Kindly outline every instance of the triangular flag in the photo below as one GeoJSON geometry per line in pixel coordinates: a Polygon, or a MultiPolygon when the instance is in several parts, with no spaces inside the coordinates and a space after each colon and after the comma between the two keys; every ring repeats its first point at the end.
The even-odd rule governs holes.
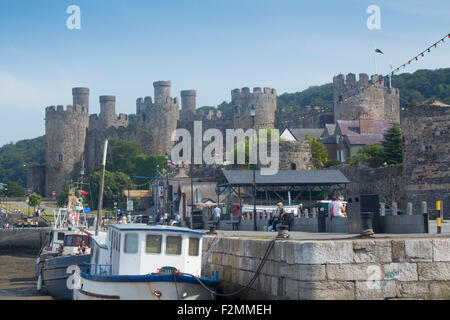
{"type": "Polygon", "coordinates": [[[375,53],[379,53],[384,54],[380,49],[375,49],[375,53]]]}

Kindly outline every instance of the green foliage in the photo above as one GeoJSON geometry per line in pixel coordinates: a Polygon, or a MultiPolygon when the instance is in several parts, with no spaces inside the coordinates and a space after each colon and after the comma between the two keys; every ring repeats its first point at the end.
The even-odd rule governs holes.
{"type": "Polygon", "coordinates": [[[400,89],[400,105],[403,107],[408,107],[421,102],[427,99],[436,98],[445,103],[450,104],[450,68],[444,68],[446,69],[426,70],[418,70],[413,73],[405,73],[398,75],[394,75],[392,78],[392,87],[400,89]]]}
{"type": "Polygon", "coordinates": [[[362,149],[358,150],[357,154],[345,161],[350,164],[365,163],[371,167],[375,168],[381,166],[385,161],[385,151],[382,145],[375,144],[373,145],[365,145],[362,149]]]}
{"type": "Polygon", "coordinates": [[[35,193],[34,193],[30,195],[28,199],[28,205],[31,207],[36,207],[40,205],[42,199],[43,198],[35,193]]]}
{"type": "MultiPolygon", "coordinates": [[[[141,153],[136,159],[136,165],[135,176],[139,176],[152,177],[156,175],[156,171],[158,164],[160,169],[165,168],[167,162],[165,156],[148,156],[141,153]]],[[[138,184],[141,184],[149,180],[142,181],[137,179],[138,184]]]]}
{"type": "Polygon", "coordinates": [[[106,170],[112,172],[116,172],[120,171],[128,175],[133,175],[136,171],[136,161],[138,156],[143,155],[137,142],[114,139],[110,139],[108,144],[108,148],[106,166],[106,170]]]}
{"type": "Polygon", "coordinates": [[[397,164],[402,163],[402,141],[401,130],[398,124],[394,124],[391,128],[384,133],[384,140],[382,143],[384,149],[385,157],[385,161],[389,164],[397,164]]]}
{"type": "MultiPolygon", "coordinates": [[[[124,200],[122,193],[124,190],[128,188],[128,184],[132,189],[134,186],[125,173],[121,172],[113,172],[105,171],[104,187],[103,198],[103,208],[114,208],[114,202],[123,202],[124,200]]],[[[90,181],[92,189],[97,191],[90,194],[94,207],[94,208],[98,208],[98,200],[100,187],[100,183],[102,172],[99,170],[93,173],[90,177],[90,181]]]]}
{"type": "Polygon", "coordinates": [[[25,187],[26,177],[26,171],[27,167],[35,165],[43,165],[45,162],[45,137],[43,136],[38,138],[20,141],[15,144],[11,143],[7,144],[0,148],[0,181],[13,181],[25,187]]]}
{"type": "Polygon", "coordinates": [[[285,93],[277,97],[277,109],[285,106],[299,106],[303,107],[308,105],[312,106],[316,106],[325,107],[330,106],[333,102],[333,87],[332,82],[324,85],[318,86],[312,86],[307,89],[300,92],[292,93],[285,93]]]}
{"type": "Polygon", "coordinates": [[[308,134],[305,135],[305,140],[309,141],[311,145],[312,158],[313,162],[314,168],[319,169],[325,166],[328,162],[328,155],[324,145],[320,142],[314,137],[313,138],[309,138],[308,134]]]}
{"type": "Polygon", "coordinates": [[[67,205],[68,199],[68,195],[70,184],[68,181],[66,181],[62,189],[56,196],[57,206],[60,207],[64,207],[67,205]]]}
{"type": "Polygon", "coordinates": [[[7,187],[8,189],[6,193],[7,196],[10,197],[24,197],[25,195],[25,189],[16,182],[12,181],[11,181],[7,183],[7,187]]]}

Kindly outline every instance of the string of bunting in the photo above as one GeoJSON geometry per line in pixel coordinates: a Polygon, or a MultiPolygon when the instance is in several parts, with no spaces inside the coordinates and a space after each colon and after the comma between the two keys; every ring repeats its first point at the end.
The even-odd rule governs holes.
{"type": "MultiPolygon", "coordinates": [[[[378,84],[382,84],[385,78],[388,81],[397,71],[397,74],[400,70],[405,68],[413,62],[417,61],[425,55],[425,54],[430,53],[432,48],[437,48],[438,44],[445,43],[445,39],[450,39],[450,33],[433,44],[423,51],[418,54],[414,57],[406,62],[400,65],[392,71],[386,75],[380,78],[380,80],[365,88],[360,89],[356,93],[345,98],[340,100],[339,104],[346,102],[352,103],[355,98],[366,91],[370,91],[374,87],[378,86],[378,84]]],[[[320,109],[312,111],[312,112],[295,118],[295,119],[284,120],[280,120],[280,124],[285,124],[294,122],[297,118],[298,120],[309,118],[319,113],[328,111],[333,109],[333,105],[325,107],[321,107],[320,109]]],[[[267,123],[257,124],[260,125],[265,125],[269,123],[267,123]]]]}

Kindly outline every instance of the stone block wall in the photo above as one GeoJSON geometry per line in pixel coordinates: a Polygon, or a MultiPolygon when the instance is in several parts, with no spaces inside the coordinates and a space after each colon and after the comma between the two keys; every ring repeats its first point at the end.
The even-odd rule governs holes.
{"type": "Polygon", "coordinates": [[[279,167],[280,170],[311,170],[313,166],[312,159],[312,154],[310,142],[303,140],[299,141],[292,142],[284,141],[280,141],[279,148],[279,162],[280,160],[279,167]]]}
{"type": "Polygon", "coordinates": [[[401,117],[402,117],[401,126],[403,138],[403,180],[407,201],[413,203],[414,214],[420,213],[421,201],[427,201],[429,210],[435,208],[435,201],[443,201],[444,213],[446,218],[450,218],[450,152],[450,106],[430,102],[424,105],[409,108],[402,112],[401,117]]]}
{"type": "MultiPolygon", "coordinates": [[[[251,288],[235,298],[242,299],[271,299],[317,300],[418,299],[450,299],[450,238],[436,238],[432,239],[387,239],[365,240],[311,241],[277,240],[259,276],[251,288]]],[[[271,240],[261,240],[230,238],[221,238],[205,262],[202,273],[207,276],[214,270],[219,271],[219,277],[223,282],[223,292],[228,293],[248,284],[258,267],[271,240]]],[[[214,237],[204,237],[203,249],[205,253],[214,241],[214,237]]]]}

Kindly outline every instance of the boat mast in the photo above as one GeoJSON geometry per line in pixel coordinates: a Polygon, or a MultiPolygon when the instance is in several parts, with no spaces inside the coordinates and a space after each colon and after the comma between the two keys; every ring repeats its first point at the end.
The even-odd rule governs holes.
{"type": "Polygon", "coordinates": [[[105,174],[106,158],[107,153],[108,139],[105,140],[102,167],[102,175],[100,183],[99,197],[98,208],[96,223],[95,235],[98,235],[99,226],[100,224],[100,220],[102,216],[101,212],[102,208],[103,197],[104,181],[105,174]]]}

